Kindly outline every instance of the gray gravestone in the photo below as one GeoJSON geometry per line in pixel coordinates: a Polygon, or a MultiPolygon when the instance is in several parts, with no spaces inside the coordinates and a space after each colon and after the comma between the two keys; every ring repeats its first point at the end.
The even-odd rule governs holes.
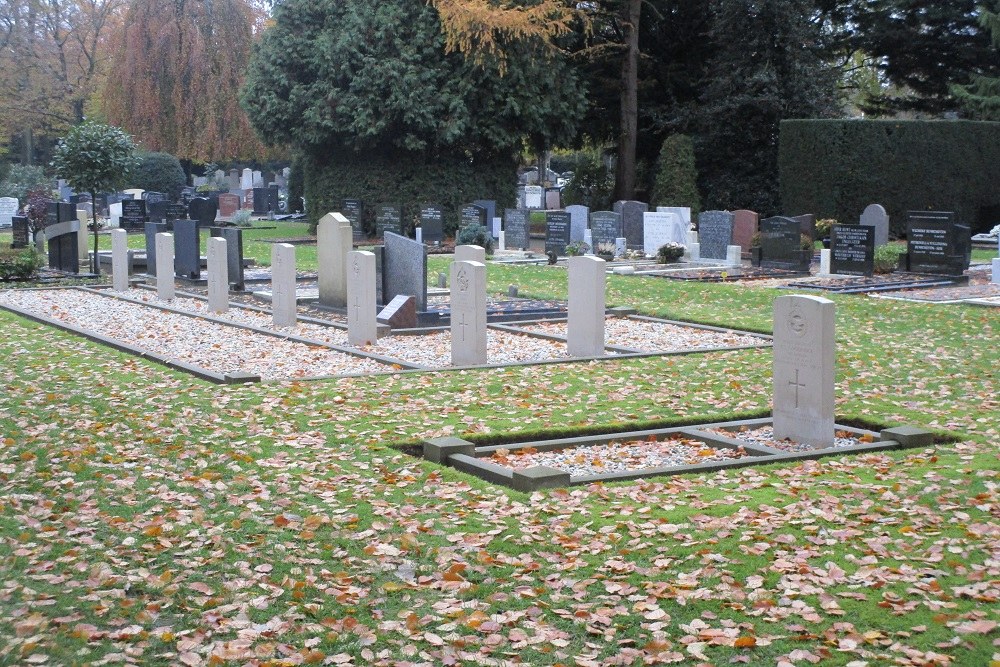
{"type": "Polygon", "coordinates": [[[474,245],[460,245],[455,247],[453,262],[471,261],[485,264],[486,258],[486,254],[485,250],[482,246],[474,245]]]}
{"type": "Polygon", "coordinates": [[[525,209],[505,209],[504,218],[505,246],[509,249],[527,250],[529,246],[529,211],[525,209]]]}
{"type": "Polygon", "coordinates": [[[835,355],[835,306],[831,300],[813,296],[790,295],[776,298],[773,307],[773,416],[774,438],[787,439],[817,448],[832,446],[834,441],[835,355]]]}
{"type": "Polygon", "coordinates": [[[320,219],[317,230],[317,251],[319,302],[324,305],[334,307],[347,307],[347,258],[353,247],[353,229],[348,219],[340,213],[329,213],[320,219]]]}
{"type": "Polygon", "coordinates": [[[588,227],[589,207],[581,205],[570,205],[564,209],[570,216],[571,221],[570,232],[570,243],[584,242],[584,234],[588,227]]]}
{"type": "Polygon", "coordinates": [[[566,247],[570,241],[570,231],[571,221],[569,213],[562,211],[548,211],[546,214],[546,226],[545,249],[546,254],[554,252],[558,256],[565,256],[566,247]]]}
{"type": "Polygon", "coordinates": [[[290,244],[276,243],[272,245],[271,270],[271,299],[273,323],[275,327],[295,327],[297,318],[296,268],[295,253],[295,246],[290,244]]]}
{"type": "Polygon", "coordinates": [[[800,226],[800,233],[808,236],[815,241],[816,237],[816,216],[813,214],[804,214],[797,216],[791,216],[790,219],[797,221],[800,226]]]}
{"type": "Polygon", "coordinates": [[[561,192],[559,188],[553,188],[555,187],[545,189],[545,208],[548,210],[562,209],[561,200],[561,192]]]}
{"type": "Polygon", "coordinates": [[[878,204],[871,204],[865,208],[860,218],[861,225],[874,227],[875,232],[874,236],[875,248],[888,244],[889,224],[890,222],[888,214],[882,206],[878,204]]]}
{"type": "Polygon", "coordinates": [[[156,257],[157,259],[156,250],[157,246],[156,239],[158,234],[167,232],[167,226],[165,223],[151,222],[147,222],[144,227],[146,254],[146,274],[154,277],[158,275],[156,257]]]}
{"type": "Polygon", "coordinates": [[[444,211],[442,207],[432,204],[427,204],[421,207],[420,216],[421,242],[430,245],[440,245],[444,239],[444,211]]]}
{"type": "Polygon", "coordinates": [[[644,238],[643,225],[643,213],[648,212],[648,205],[644,202],[628,200],[614,202],[613,210],[621,215],[622,236],[626,239],[627,249],[642,250],[644,238]]]}
{"type": "Polygon", "coordinates": [[[874,273],[874,257],[876,229],[872,226],[862,225],[832,225],[831,230],[830,269],[832,273],[837,274],[863,276],[871,277],[874,273]]]}
{"type": "Polygon", "coordinates": [[[207,243],[208,304],[210,312],[217,313],[225,313],[228,309],[229,283],[229,265],[226,239],[219,237],[210,237],[207,243]]]}
{"type": "Polygon", "coordinates": [[[457,366],[468,365],[479,365],[487,363],[486,288],[486,267],[483,263],[462,261],[451,263],[450,317],[451,349],[452,364],[457,366]]]}
{"type": "Polygon", "coordinates": [[[115,229],[110,231],[112,250],[112,278],[114,291],[123,292],[127,291],[129,287],[128,258],[128,250],[127,231],[120,229],[115,229]]]}
{"type": "Polygon", "coordinates": [[[173,230],[174,240],[174,260],[175,276],[193,280],[200,279],[201,266],[200,259],[200,242],[199,225],[196,220],[179,220],[174,222],[173,230]]]}
{"type": "Polygon", "coordinates": [[[604,352],[605,338],[605,300],[606,262],[600,258],[589,256],[569,257],[568,263],[567,346],[569,356],[578,357],[603,356],[604,352]]]}
{"type": "Polygon", "coordinates": [[[227,276],[228,282],[227,291],[231,285],[233,290],[242,291],[245,287],[244,263],[242,229],[230,227],[217,228],[210,228],[210,237],[221,238],[226,241],[227,276]]]}
{"type": "Polygon", "coordinates": [[[427,308],[427,250],[425,245],[398,234],[387,231],[384,238],[383,281],[383,302],[387,303],[399,295],[416,297],[416,309],[424,312],[427,308]]]}
{"type": "Polygon", "coordinates": [[[727,211],[706,211],[699,214],[698,219],[698,239],[700,246],[700,257],[704,259],[716,259],[723,260],[727,259],[728,247],[733,244],[734,214],[727,211]]]}
{"type": "Polygon", "coordinates": [[[348,299],[347,317],[348,321],[348,344],[365,346],[377,342],[376,284],[376,265],[374,253],[363,251],[350,251],[348,258],[348,272],[347,277],[348,299]]]}
{"type": "Polygon", "coordinates": [[[783,217],[774,217],[765,219],[760,222],[761,247],[762,251],[761,266],[766,268],[795,269],[799,267],[801,259],[801,226],[799,221],[783,217]]]}

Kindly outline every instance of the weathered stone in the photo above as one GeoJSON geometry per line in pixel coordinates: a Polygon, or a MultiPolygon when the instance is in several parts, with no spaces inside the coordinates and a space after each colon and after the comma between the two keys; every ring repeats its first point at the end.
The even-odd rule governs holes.
{"type": "Polygon", "coordinates": [[[588,256],[575,256],[568,259],[568,281],[567,350],[570,356],[580,357],[603,356],[605,341],[605,304],[606,262],[600,258],[588,256]]]}

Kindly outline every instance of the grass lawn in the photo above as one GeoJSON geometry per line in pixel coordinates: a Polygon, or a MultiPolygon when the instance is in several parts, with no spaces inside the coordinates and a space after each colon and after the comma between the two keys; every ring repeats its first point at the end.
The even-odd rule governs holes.
{"type": "MultiPolygon", "coordinates": [[[[522,494],[408,457],[393,446],[448,434],[478,438],[671,420],[725,420],[769,409],[770,350],[296,383],[219,387],[0,311],[0,665],[113,663],[209,665],[271,664],[639,665],[646,664],[992,665],[1000,661],[1000,464],[1000,314],[996,309],[904,303],[859,296],[832,296],[837,305],[837,419],[870,426],[913,424],[941,433],[937,447],[690,476],[522,494]]],[[[647,314],[769,332],[771,301],[787,291],[611,276],[607,304],[635,306],[647,314]]],[[[490,290],[517,284],[523,296],[565,297],[567,273],[559,268],[489,266],[490,290]]],[[[271,247],[256,238],[299,236],[305,226],[286,222],[277,229],[246,233],[247,253],[264,263],[271,247]]],[[[299,246],[299,267],[315,268],[315,249],[299,246]]],[[[430,272],[444,270],[446,259],[431,256],[430,272]]]]}

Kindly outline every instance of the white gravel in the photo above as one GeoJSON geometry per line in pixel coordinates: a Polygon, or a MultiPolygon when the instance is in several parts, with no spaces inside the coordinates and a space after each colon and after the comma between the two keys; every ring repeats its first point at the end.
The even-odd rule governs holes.
{"type": "MultiPolygon", "coordinates": [[[[818,451],[809,445],[785,439],[781,440],[775,440],[772,426],[763,426],[755,428],[747,428],[739,430],[709,429],[702,429],[708,432],[739,440],[754,445],[762,445],[787,452],[798,453],[813,451],[818,451]]],[[[867,444],[858,437],[845,431],[837,431],[835,435],[834,442],[831,448],[847,448],[867,444]]]]}
{"type": "Polygon", "coordinates": [[[690,465],[738,459],[748,455],[744,450],[718,449],[696,440],[676,436],[665,440],[651,441],[647,440],[615,441],[606,444],[549,451],[539,451],[532,449],[499,449],[489,458],[489,462],[516,470],[542,465],[551,467],[567,472],[572,476],[593,475],[623,472],[632,472],[652,468],[690,465]]]}
{"type": "MultiPolygon", "coordinates": [[[[606,318],[605,331],[605,341],[607,345],[613,345],[645,352],[674,352],[694,349],[721,348],[749,346],[766,346],[770,343],[763,338],[732,332],[720,332],[659,322],[627,318],[606,318]]],[[[534,332],[565,338],[567,327],[565,321],[564,322],[540,323],[519,327],[534,332]]]]}

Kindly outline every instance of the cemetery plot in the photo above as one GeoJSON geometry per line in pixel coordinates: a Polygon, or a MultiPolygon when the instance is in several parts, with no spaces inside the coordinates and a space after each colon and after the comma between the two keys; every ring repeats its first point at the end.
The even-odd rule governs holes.
{"type": "Polygon", "coordinates": [[[779,269],[748,266],[740,267],[709,267],[666,269],[659,271],[642,272],[645,274],[672,280],[696,282],[721,282],[744,281],[789,278],[801,276],[802,272],[779,269]]]}
{"type": "Polygon", "coordinates": [[[667,475],[703,473],[732,468],[779,463],[837,455],[929,446],[932,442],[932,434],[919,428],[901,427],[877,433],[837,424],[832,446],[818,448],[774,438],[771,419],[764,418],[690,426],[482,446],[457,438],[439,438],[423,442],[423,457],[433,462],[445,464],[488,481],[524,491],[605,482],[624,481],[667,475]]]}
{"type": "Polygon", "coordinates": [[[894,291],[918,288],[953,285],[954,281],[947,279],[937,279],[920,276],[896,273],[888,275],[876,275],[871,277],[819,278],[791,282],[782,287],[793,289],[804,289],[817,290],[834,293],[870,293],[886,291],[894,291]]]}
{"type": "MultiPolygon", "coordinates": [[[[610,317],[605,320],[605,345],[609,349],[625,353],[658,354],[770,346],[770,337],[762,335],[710,327],[685,324],[640,316],[610,317]]],[[[567,328],[566,322],[539,322],[520,326],[516,329],[559,339],[565,340],[567,328]]]]}

